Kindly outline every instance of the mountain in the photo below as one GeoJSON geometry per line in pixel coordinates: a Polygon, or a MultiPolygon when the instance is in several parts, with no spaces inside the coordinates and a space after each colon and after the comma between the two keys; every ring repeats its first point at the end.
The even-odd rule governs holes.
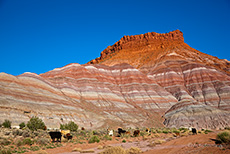
{"type": "Polygon", "coordinates": [[[35,116],[41,117],[48,127],[54,128],[69,121],[74,121],[81,127],[92,129],[121,126],[119,127],[193,127],[211,129],[216,129],[223,128],[230,125],[230,62],[200,52],[190,47],[184,41],[183,34],[179,29],[165,34],[152,33],[130,36],[125,36],[113,45],[108,47],[102,52],[100,57],[93,60],[84,65],[74,63],[39,75],[32,73],[25,73],[18,76],[14,76],[4,73],[0,73],[0,124],[5,119],[11,120],[14,125],[28,121],[30,117],[35,116]]]}

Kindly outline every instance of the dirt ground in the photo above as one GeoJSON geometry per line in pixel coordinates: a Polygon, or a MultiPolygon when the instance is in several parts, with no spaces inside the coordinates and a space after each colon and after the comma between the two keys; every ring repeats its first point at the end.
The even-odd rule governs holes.
{"type": "Polygon", "coordinates": [[[217,132],[210,132],[212,133],[204,134],[192,135],[179,138],[164,143],[157,147],[156,147],[151,150],[145,152],[142,154],[151,154],[155,153],[166,154],[228,154],[230,153],[230,149],[227,149],[220,145],[216,145],[214,141],[210,140],[216,138],[217,132]]]}
{"type": "MultiPolygon", "coordinates": [[[[103,151],[102,147],[115,146],[121,146],[126,149],[130,148],[131,147],[136,147],[140,148],[143,152],[143,154],[152,154],[156,153],[165,154],[228,154],[230,153],[230,149],[226,148],[221,145],[216,145],[214,141],[210,139],[215,139],[218,132],[218,131],[215,132],[211,132],[207,134],[202,134],[192,135],[180,137],[170,137],[166,135],[165,136],[161,136],[160,139],[164,141],[164,143],[158,144],[152,144],[152,142],[157,140],[157,138],[153,138],[150,136],[147,138],[140,137],[134,138],[126,139],[126,143],[122,143],[123,139],[115,138],[114,136],[112,141],[102,141],[98,143],[94,143],[90,144],[87,143],[81,144],[63,143],[63,145],[64,146],[53,149],[48,149],[45,151],[49,154],[80,154],[80,152],[73,152],[73,149],[79,148],[80,149],[85,150],[85,153],[92,154],[98,153],[102,151],[103,151]]],[[[37,152],[31,152],[29,153],[24,153],[27,154],[36,154],[37,152]]]]}

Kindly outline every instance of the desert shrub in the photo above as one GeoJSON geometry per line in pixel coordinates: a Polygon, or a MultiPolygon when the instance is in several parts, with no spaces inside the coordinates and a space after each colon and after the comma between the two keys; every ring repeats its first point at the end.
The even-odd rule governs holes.
{"type": "Polygon", "coordinates": [[[5,119],[5,120],[2,124],[2,126],[6,128],[10,128],[11,126],[11,121],[5,119]]]}
{"type": "Polygon", "coordinates": [[[12,154],[11,150],[9,149],[0,149],[0,154],[12,154]]]}
{"type": "Polygon", "coordinates": [[[10,144],[11,142],[5,138],[1,138],[3,139],[0,139],[0,145],[4,145],[5,146],[10,144]]]}
{"type": "Polygon", "coordinates": [[[23,122],[19,124],[20,129],[22,129],[26,126],[24,122],[23,122]]]}
{"type": "Polygon", "coordinates": [[[15,145],[19,147],[19,146],[23,145],[23,144],[21,140],[16,140],[15,143],[15,145]]]}
{"type": "Polygon", "coordinates": [[[115,147],[113,147],[107,148],[103,151],[98,154],[127,154],[126,150],[123,148],[119,146],[115,147]]]}
{"type": "Polygon", "coordinates": [[[46,129],[46,127],[43,121],[37,117],[33,116],[30,120],[29,122],[28,120],[27,126],[30,130],[35,131],[33,130],[44,129],[42,130],[46,129]]]}
{"type": "Polygon", "coordinates": [[[155,134],[157,132],[155,130],[151,130],[151,132],[155,134]]]}
{"type": "Polygon", "coordinates": [[[88,142],[91,143],[95,143],[95,142],[99,143],[100,142],[100,138],[99,140],[98,136],[95,136],[95,135],[91,137],[88,142]]]}
{"type": "Polygon", "coordinates": [[[170,133],[166,130],[161,131],[165,134],[166,134],[170,133]]]}
{"type": "Polygon", "coordinates": [[[139,154],[143,152],[138,148],[136,147],[131,147],[131,148],[126,150],[126,153],[129,154],[139,154]]]}
{"type": "Polygon", "coordinates": [[[39,132],[38,131],[34,131],[33,134],[34,136],[38,136],[39,134],[39,132]]]}
{"type": "Polygon", "coordinates": [[[156,132],[158,133],[162,133],[162,130],[157,129],[156,132]]]}
{"type": "Polygon", "coordinates": [[[71,121],[67,124],[60,124],[60,129],[65,130],[66,129],[72,131],[77,131],[78,127],[79,126],[72,121],[71,121]]]}
{"type": "Polygon", "coordinates": [[[213,132],[210,130],[205,130],[204,133],[207,134],[210,132],[213,132]]]}
{"type": "Polygon", "coordinates": [[[182,132],[188,131],[188,129],[186,128],[181,127],[183,128],[179,128],[179,131],[184,131],[182,132]]]}
{"type": "Polygon", "coordinates": [[[230,127],[226,127],[223,129],[227,130],[230,130],[230,127]]]}
{"type": "Polygon", "coordinates": [[[41,149],[37,146],[31,146],[30,149],[32,151],[37,151],[41,149]]]}
{"type": "Polygon", "coordinates": [[[216,140],[220,140],[222,143],[226,144],[229,144],[230,142],[230,131],[226,131],[218,133],[216,138],[218,139],[216,140]]]}
{"type": "Polygon", "coordinates": [[[6,131],[5,130],[4,135],[10,135],[11,133],[11,131],[6,131]]]}
{"type": "Polygon", "coordinates": [[[32,133],[28,130],[23,130],[22,136],[25,138],[28,137],[30,137],[30,133],[32,133]]]}
{"type": "Polygon", "coordinates": [[[25,138],[22,143],[25,145],[25,144],[28,145],[32,145],[33,143],[33,141],[29,138],[25,138]]]}
{"type": "Polygon", "coordinates": [[[46,145],[50,143],[50,139],[46,138],[38,138],[37,141],[38,144],[42,145],[46,145]]]}
{"type": "Polygon", "coordinates": [[[140,137],[141,135],[143,137],[145,134],[145,132],[141,131],[140,133],[140,137]]]}
{"type": "Polygon", "coordinates": [[[108,136],[110,135],[106,135],[102,138],[105,140],[112,140],[112,137],[108,136]]]}
{"type": "Polygon", "coordinates": [[[38,129],[36,133],[35,131],[35,135],[39,136],[37,137],[42,137],[47,136],[47,132],[44,130],[39,129],[39,131],[38,129]],[[38,133],[38,134],[37,135],[37,133],[38,133]]]}
{"type": "Polygon", "coordinates": [[[126,143],[126,140],[124,139],[121,141],[124,143],[126,143]]]}
{"type": "Polygon", "coordinates": [[[16,130],[12,130],[14,131],[12,132],[14,136],[22,136],[23,133],[24,132],[18,129],[14,129],[16,130]]]}
{"type": "Polygon", "coordinates": [[[173,130],[173,133],[180,133],[180,131],[178,130],[173,130]]]}

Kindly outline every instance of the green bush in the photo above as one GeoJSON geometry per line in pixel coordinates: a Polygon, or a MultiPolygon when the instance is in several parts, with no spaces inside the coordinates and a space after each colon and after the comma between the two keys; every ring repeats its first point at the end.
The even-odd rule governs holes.
{"type": "Polygon", "coordinates": [[[204,130],[204,133],[207,134],[210,132],[213,132],[210,130],[204,130]]]}
{"type": "Polygon", "coordinates": [[[78,127],[79,126],[72,121],[71,121],[67,124],[60,124],[60,129],[65,130],[66,129],[72,131],[77,131],[78,127]]]}
{"type": "Polygon", "coordinates": [[[166,134],[170,133],[166,130],[163,130],[164,135],[165,134],[166,134]]]}
{"type": "Polygon", "coordinates": [[[95,143],[95,142],[99,143],[100,142],[100,138],[99,140],[98,136],[95,136],[95,135],[91,137],[88,142],[91,143],[95,143]]]}
{"type": "Polygon", "coordinates": [[[19,124],[20,129],[24,128],[26,126],[24,122],[23,122],[19,124]]]}
{"type": "Polygon", "coordinates": [[[180,131],[178,130],[173,130],[173,133],[180,133],[180,131]]]}
{"type": "Polygon", "coordinates": [[[25,144],[30,145],[34,144],[33,143],[33,141],[29,138],[25,138],[22,143],[25,145],[25,144]]]}
{"type": "Polygon", "coordinates": [[[186,128],[181,127],[183,128],[179,128],[179,131],[184,131],[182,132],[188,131],[188,129],[186,128]]]}
{"type": "Polygon", "coordinates": [[[46,127],[43,121],[37,117],[33,116],[27,124],[27,126],[30,130],[35,131],[33,130],[41,129],[45,130],[46,127]]]}
{"type": "Polygon", "coordinates": [[[7,120],[5,120],[2,124],[2,126],[6,128],[10,128],[11,126],[11,121],[7,120]]]}
{"type": "Polygon", "coordinates": [[[124,139],[121,141],[124,143],[126,143],[126,140],[124,139]]]}
{"type": "Polygon", "coordinates": [[[223,131],[225,132],[218,133],[217,136],[217,140],[219,140],[223,143],[228,144],[230,143],[230,131],[223,131]]]}

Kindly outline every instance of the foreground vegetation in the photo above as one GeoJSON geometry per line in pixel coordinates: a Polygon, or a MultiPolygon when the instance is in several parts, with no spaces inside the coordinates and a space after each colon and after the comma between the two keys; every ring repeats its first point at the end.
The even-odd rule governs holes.
{"type": "MultiPolygon", "coordinates": [[[[38,151],[44,150],[51,149],[63,146],[70,143],[71,145],[84,144],[98,143],[108,141],[115,140],[121,143],[125,143],[131,141],[129,140],[137,138],[132,134],[136,129],[141,130],[137,137],[143,140],[150,139],[150,138],[155,140],[148,146],[154,146],[175,138],[179,136],[185,136],[192,135],[192,132],[185,128],[178,128],[180,129],[172,128],[151,128],[147,133],[146,128],[126,129],[126,133],[120,135],[120,137],[114,137],[109,136],[106,129],[96,130],[92,130],[78,129],[78,126],[74,122],[70,122],[66,124],[60,126],[60,128],[67,129],[71,130],[71,134],[73,137],[73,139],[69,140],[62,138],[62,142],[52,142],[48,132],[40,119],[34,116],[31,121],[30,119],[29,125],[24,123],[20,124],[20,129],[13,129],[9,127],[10,121],[4,121],[8,124],[3,124],[8,127],[0,128],[0,154],[23,153],[33,151],[38,151]]],[[[127,150],[120,148],[107,148],[101,153],[109,153],[115,150],[120,150],[121,152],[126,154],[131,153],[135,154],[140,152],[140,149],[136,148],[131,148],[127,150]]],[[[227,131],[222,133],[218,134],[217,139],[222,141],[225,145],[230,143],[230,135],[229,131],[227,131]]],[[[202,130],[197,132],[199,133],[206,134],[212,131],[208,130],[202,130]]],[[[113,136],[117,136],[119,135],[117,131],[115,131],[113,136]]]]}

